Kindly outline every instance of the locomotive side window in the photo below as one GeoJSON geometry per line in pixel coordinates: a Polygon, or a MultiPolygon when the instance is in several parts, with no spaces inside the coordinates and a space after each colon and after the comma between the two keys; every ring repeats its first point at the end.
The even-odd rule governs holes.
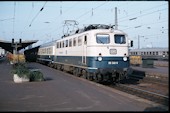
{"type": "Polygon", "coordinates": [[[60,42],[57,42],[57,48],[60,48],[60,42]]]}
{"type": "Polygon", "coordinates": [[[124,35],[114,35],[114,39],[116,44],[125,44],[126,43],[126,39],[124,35]]]}
{"type": "Polygon", "coordinates": [[[72,47],[72,39],[69,39],[69,47],[72,47]]]}
{"type": "Polygon", "coordinates": [[[62,42],[60,40],[60,48],[62,48],[62,42]]]}
{"type": "Polygon", "coordinates": [[[68,47],[68,40],[65,40],[65,47],[68,47]]]}
{"type": "Polygon", "coordinates": [[[87,36],[84,36],[84,44],[87,44],[87,36]]]}
{"type": "Polygon", "coordinates": [[[106,44],[110,43],[110,36],[107,34],[97,34],[96,37],[96,42],[99,44],[106,44]]]}
{"type": "Polygon", "coordinates": [[[73,46],[76,46],[76,38],[74,38],[73,41],[73,46]]]}
{"type": "Polygon", "coordinates": [[[78,46],[81,46],[82,44],[82,38],[80,37],[78,37],[78,46]]]}
{"type": "Polygon", "coordinates": [[[64,41],[62,41],[62,48],[64,48],[64,41]]]}

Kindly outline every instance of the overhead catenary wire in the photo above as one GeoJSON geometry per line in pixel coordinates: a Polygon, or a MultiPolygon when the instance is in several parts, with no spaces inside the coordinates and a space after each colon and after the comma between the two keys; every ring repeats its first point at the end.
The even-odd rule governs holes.
{"type": "MultiPolygon", "coordinates": [[[[65,10],[63,10],[64,7],[62,7],[62,9],[59,6],[60,10],[59,11],[62,11],[62,16],[65,15],[65,10]]],[[[92,10],[90,9],[90,11],[88,13],[91,13],[94,16],[95,15],[96,16],[96,12],[93,12],[95,9],[93,9],[92,10]],[[92,12],[92,13],[91,12],[92,12]],[[94,13],[95,13],[95,14],[94,13]]],[[[59,31],[60,28],[60,26],[57,27],[57,31],[59,31]]],[[[36,18],[35,16],[34,19],[32,20],[32,24],[36,18]]],[[[83,14],[83,13],[80,14],[82,17],[86,15],[81,15],[81,14],[83,14]]],[[[81,17],[78,18],[80,20],[82,20],[82,19],[80,19],[81,17]]],[[[58,16],[57,18],[60,18],[60,16],[58,16]]],[[[61,13],[58,14],[61,15],[61,13]]],[[[51,25],[51,22],[50,22],[50,25],[51,25]]],[[[39,11],[40,13],[41,11],[39,11]]],[[[63,26],[61,26],[62,28],[63,26]]],[[[27,24],[28,25],[28,23],[27,24]]],[[[94,8],[94,7],[93,7],[94,8]]],[[[70,10],[69,10],[70,11],[70,10]]],[[[71,14],[71,13],[70,14],[71,14]]],[[[143,14],[143,13],[142,13],[143,14]]],[[[68,16],[68,15],[67,15],[68,16]]],[[[162,16],[162,15],[161,15],[162,16]]],[[[84,18],[83,18],[84,19],[84,18]]],[[[161,18],[162,19],[162,18],[161,18]]],[[[56,21],[56,20],[55,20],[56,21]]],[[[84,21],[83,21],[84,22],[84,21]]],[[[52,23],[53,24],[53,23],[52,23]]],[[[48,24],[49,25],[49,24],[48,24]]],[[[56,29],[56,28],[55,29],[56,29]]],[[[56,31],[55,31],[56,32],[56,31]]]]}
{"type": "Polygon", "coordinates": [[[14,32],[15,20],[15,14],[16,2],[14,2],[14,8],[13,21],[13,39],[14,37],[14,32]]]}
{"type": "Polygon", "coordinates": [[[29,26],[30,28],[33,22],[37,17],[44,8],[47,2],[48,1],[46,1],[43,6],[40,10],[35,16],[32,20],[29,26]]]}
{"type": "MultiPolygon", "coordinates": [[[[90,10],[81,15],[77,18],[74,20],[77,20],[84,16],[85,15],[91,12],[91,10],[90,10]]],[[[101,4],[93,9],[92,10],[93,11],[98,8],[102,6],[108,2],[105,2],[101,4]]]]}
{"type": "MultiPolygon", "coordinates": [[[[28,22],[28,20],[29,20],[32,13],[34,9],[34,3],[32,1],[32,9],[31,9],[26,22],[28,22]]],[[[27,23],[26,24],[22,32],[21,31],[21,35],[25,30],[26,32],[27,23]]]]}
{"type": "MultiPolygon", "coordinates": [[[[94,15],[93,11],[106,3],[107,2],[103,3],[102,4],[98,6],[93,9],[86,12],[77,18],[75,19],[79,19],[92,11],[92,15],[94,15]]],[[[143,16],[148,14],[149,13],[142,15],[143,16]]],[[[152,9],[154,8],[149,8],[152,9]]],[[[59,29],[58,27],[57,30],[59,29]]],[[[151,13],[153,13],[152,11],[151,13]]],[[[61,27],[63,27],[62,25],[61,27]]],[[[140,14],[140,16],[141,16],[141,15],[140,14]]],[[[84,22],[84,21],[83,20],[83,22],[84,22]]]]}
{"type": "MultiPolygon", "coordinates": [[[[77,5],[79,2],[76,3],[72,5],[72,6],[65,10],[64,13],[63,13],[63,11],[62,11],[62,14],[69,12],[71,8],[75,7],[75,5],[77,5]]],[[[51,23],[55,24],[53,22],[56,22],[56,21],[58,18],[61,18],[62,15],[61,15],[61,12],[59,13],[59,15],[57,16],[57,18],[55,18],[56,19],[49,23],[48,25],[51,25],[51,23]]],[[[56,30],[56,28],[52,30],[51,32],[48,33],[45,33],[45,34],[48,34],[55,31],[56,30]]],[[[49,30],[49,29],[53,29],[48,27],[48,28],[45,28],[49,30]]],[[[57,29],[61,28],[63,25],[58,28],[57,29]]],[[[60,11],[61,11],[61,10],[60,11]]]]}
{"type": "Polygon", "coordinates": [[[138,26],[134,26],[124,29],[121,30],[125,30],[129,29],[136,28],[149,25],[162,23],[164,22],[168,22],[166,21],[162,21],[160,22],[156,22],[147,24],[143,24],[138,26]]]}
{"type": "Polygon", "coordinates": [[[13,19],[15,18],[7,18],[5,19],[1,19],[0,21],[4,21],[13,19]]]}
{"type": "MultiPolygon", "coordinates": [[[[162,9],[151,12],[141,15],[134,17],[137,18],[148,15],[161,11],[168,9],[169,8],[165,8],[163,9],[162,9]]],[[[121,21],[118,22],[122,22],[128,20],[130,19],[128,19],[121,21]]]]}
{"type": "Polygon", "coordinates": [[[160,7],[161,6],[166,5],[168,4],[160,4],[162,5],[155,6],[151,8],[146,9],[141,11],[136,12],[129,15],[127,15],[124,17],[119,18],[119,20],[123,19],[124,18],[129,18],[129,16],[131,16],[135,15],[139,13],[141,14],[141,12],[149,11],[149,10],[160,7]]]}
{"type": "MultiPolygon", "coordinates": [[[[131,19],[134,20],[136,18],[137,19],[138,17],[145,16],[145,14],[148,15],[148,13],[145,13],[145,14],[139,16],[136,16],[136,14],[139,14],[140,13],[141,14],[141,12],[145,12],[154,9],[154,8],[157,8],[161,6],[163,6],[168,4],[161,4],[161,5],[158,5],[151,8],[145,9],[141,11],[137,11],[138,12],[132,13],[133,14],[127,15],[125,17],[120,17],[118,18],[119,22],[128,21],[131,19]],[[131,16],[131,18],[129,19],[129,17],[131,16]],[[125,19],[125,18],[128,18],[128,19],[125,19]],[[134,17],[132,17],[133,15],[134,17]]],[[[155,13],[155,11],[150,13],[155,13]]],[[[110,23],[110,21],[105,23],[110,23]]],[[[158,12],[158,10],[156,12],[158,12]]],[[[119,8],[120,8],[120,7],[119,8]]],[[[112,21],[112,20],[111,21],[112,21]]]]}

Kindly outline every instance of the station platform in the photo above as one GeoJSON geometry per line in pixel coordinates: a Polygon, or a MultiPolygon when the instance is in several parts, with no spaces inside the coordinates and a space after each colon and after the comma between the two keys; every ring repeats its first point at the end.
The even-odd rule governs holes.
{"type": "Polygon", "coordinates": [[[24,112],[33,111],[72,111],[126,111],[168,111],[168,107],[146,100],[112,88],[81,78],[73,76],[73,75],[63,72],[57,70],[37,63],[28,63],[27,66],[35,68],[40,69],[44,75],[45,81],[40,82],[36,82],[14,83],[13,80],[13,76],[11,72],[13,66],[9,62],[5,60],[1,60],[0,63],[0,112],[9,111],[13,111],[17,112],[20,111],[24,112]]]}

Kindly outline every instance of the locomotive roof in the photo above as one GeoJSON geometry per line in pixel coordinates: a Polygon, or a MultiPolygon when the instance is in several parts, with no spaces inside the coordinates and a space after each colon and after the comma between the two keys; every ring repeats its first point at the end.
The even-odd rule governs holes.
{"type": "Polygon", "coordinates": [[[72,33],[63,35],[62,38],[73,35],[79,33],[85,32],[90,30],[99,29],[113,29],[113,26],[115,25],[111,25],[99,24],[91,24],[87,26],[85,26],[85,27],[81,29],[77,29],[76,31],[72,31],[72,33]]]}
{"type": "Polygon", "coordinates": [[[142,48],[140,49],[130,49],[130,52],[134,52],[147,51],[145,52],[150,51],[169,51],[168,48],[142,48]]]}

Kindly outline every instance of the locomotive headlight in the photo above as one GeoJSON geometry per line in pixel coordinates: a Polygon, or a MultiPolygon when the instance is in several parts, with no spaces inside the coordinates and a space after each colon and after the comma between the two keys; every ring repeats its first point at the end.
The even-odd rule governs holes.
{"type": "Polygon", "coordinates": [[[123,59],[123,61],[127,61],[127,57],[125,52],[123,59]]]}
{"type": "Polygon", "coordinates": [[[123,58],[123,61],[127,61],[127,57],[125,55],[123,58]]]}
{"type": "Polygon", "coordinates": [[[98,61],[102,61],[102,56],[99,56],[98,59],[98,61]]]}
{"type": "Polygon", "coordinates": [[[99,60],[97,61],[102,61],[102,56],[100,52],[99,55],[97,59],[99,60]]]}

